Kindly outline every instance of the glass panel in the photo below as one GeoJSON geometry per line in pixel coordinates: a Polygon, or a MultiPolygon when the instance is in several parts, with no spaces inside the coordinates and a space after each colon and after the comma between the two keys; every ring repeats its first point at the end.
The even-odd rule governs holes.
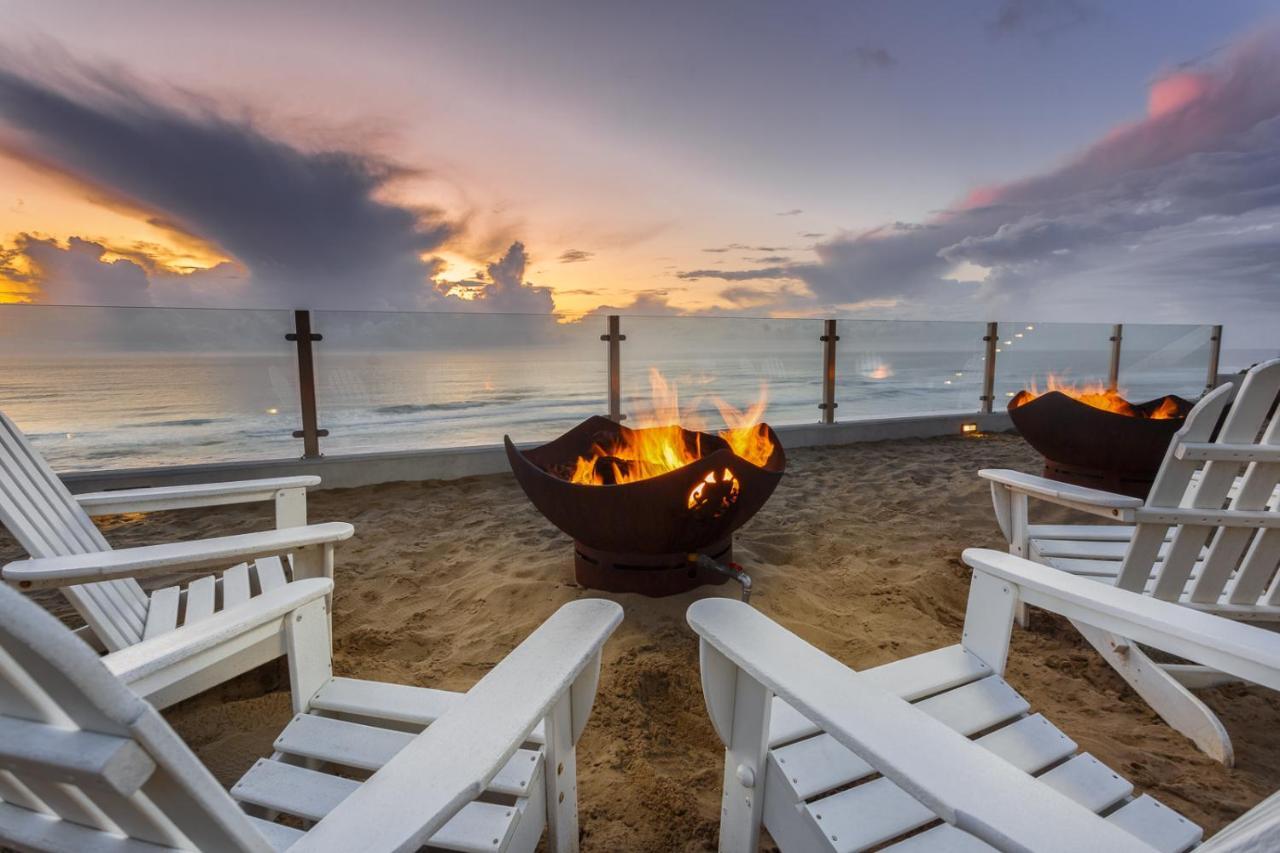
{"type": "Polygon", "coordinates": [[[301,444],[290,433],[300,426],[293,346],[284,336],[293,329],[291,311],[265,311],[5,305],[0,310],[0,408],[16,423],[57,471],[144,467],[300,456],[301,444]]]}
{"type": "Polygon", "coordinates": [[[606,345],[599,339],[605,328],[602,317],[566,324],[549,315],[312,312],[313,329],[325,338],[315,345],[319,426],[331,433],[320,441],[323,453],[334,454],[496,444],[508,433],[517,442],[540,441],[555,437],[588,416],[607,411],[606,345]]]}
{"type": "Polygon", "coordinates": [[[1061,382],[1077,384],[1095,383],[1105,385],[1109,378],[1112,324],[1066,323],[1000,322],[996,365],[994,409],[998,411],[1019,391],[1034,385],[1043,391],[1051,375],[1061,382]]]}
{"type": "Polygon", "coordinates": [[[668,383],[675,382],[685,425],[702,425],[711,430],[723,424],[716,403],[717,398],[742,411],[758,400],[763,385],[767,388],[768,404],[764,419],[772,425],[818,422],[820,416],[822,359],[822,320],[622,316],[621,331],[627,338],[622,344],[622,408],[630,424],[636,423],[637,415],[652,409],[651,368],[659,371],[668,383]]]}
{"type": "Polygon", "coordinates": [[[1194,401],[1205,389],[1210,352],[1211,326],[1164,326],[1135,324],[1123,326],[1119,380],[1119,389],[1127,399],[1138,403],[1172,393],[1194,401]]]}
{"type": "Polygon", "coordinates": [[[842,320],[838,322],[836,421],[935,413],[979,411],[983,372],[985,323],[957,322],[842,320]]]}

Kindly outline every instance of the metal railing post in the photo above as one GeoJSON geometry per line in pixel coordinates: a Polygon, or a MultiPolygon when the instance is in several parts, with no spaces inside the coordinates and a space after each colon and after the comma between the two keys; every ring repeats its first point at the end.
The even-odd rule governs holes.
{"type": "Polygon", "coordinates": [[[318,428],[312,343],[323,340],[322,336],[311,332],[310,312],[306,310],[295,310],[295,332],[286,335],[286,339],[296,343],[302,429],[292,432],[293,437],[304,439],[304,458],[318,458],[322,455],[319,449],[319,438],[329,436],[328,430],[318,428]]]}
{"type": "Polygon", "coordinates": [[[1108,389],[1115,392],[1119,386],[1120,361],[1123,329],[1122,324],[1114,324],[1112,328],[1112,334],[1110,338],[1111,350],[1108,379],[1108,389]]]}
{"type": "Polygon", "coordinates": [[[981,412],[988,415],[993,411],[996,357],[998,338],[998,324],[994,322],[988,322],[986,332],[983,338],[985,345],[984,370],[981,403],[981,412]]]}
{"type": "Polygon", "coordinates": [[[627,338],[620,333],[620,317],[616,315],[606,315],[606,334],[601,336],[601,340],[608,343],[608,418],[619,423],[625,418],[621,411],[621,396],[620,375],[621,365],[620,344],[627,338]]]}
{"type": "Polygon", "coordinates": [[[1223,330],[1223,325],[1215,325],[1211,327],[1210,346],[1210,352],[1206,384],[1206,393],[1214,389],[1217,384],[1217,378],[1220,367],[1221,342],[1223,330]]]}
{"type": "Polygon", "coordinates": [[[824,323],[824,332],[820,339],[823,344],[823,362],[822,401],[819,407],[822,412],[822,423],[831,424],[835,422],[835,411],[838,404],[835,398],[836,364],[836,349],[839,338],[837,331],[837,319],[826,319],[824,323]]]}

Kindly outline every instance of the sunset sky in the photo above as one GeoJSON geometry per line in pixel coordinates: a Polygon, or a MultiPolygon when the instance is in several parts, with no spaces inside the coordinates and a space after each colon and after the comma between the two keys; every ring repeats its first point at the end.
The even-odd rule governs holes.
{"type": "Polygon", "coordinates": [[[1280,39],[1274,3],[1053,0],[969,2],[369,2],[0,2],[0,302],[509,311],[578,315],[602,309],[657,313],[1226,323],[1234,344],[1273,345],[1280,310],[1280,39]]]}

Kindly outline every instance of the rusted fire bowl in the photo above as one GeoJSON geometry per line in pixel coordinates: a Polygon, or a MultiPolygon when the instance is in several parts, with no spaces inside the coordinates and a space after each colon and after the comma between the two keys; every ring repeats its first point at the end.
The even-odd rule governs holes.
{"type": "Polygon", "coordinates": [[[1018,405],[1019,396],[1010,401],[1008,411],[1017,430],[1045,459],[1045,476],[1060,481],[1142,498],[1146,497],[1173,436],[1182,426],[1193,404],[1175,394],[1132,405],[1134,409],[1144,413],[1154,412],[1166,399],[1174,400],[1179,417],[1164,419],[1128,416],[1099,409],[1052,390],[1023,405],[1018,405]]]}
{"type": "Polygon", "coordinates": [[[521,451],[508,436],[503,437],[512,471],[534,506],[553,524],[575,540],[575,573],[579,584],[590,588],[661,595],[678,593],[705,583],[723,583],[726,576],[699,571],[688,562],[690,553],[703,553],[725,563],[731,559],[731,534],[753,516],[772,494],[785,470],[785,454],[776,435],[768,429],[775,449],[763,468],[735,455],[724,440],[713,434],[680,430],[687,447],[700,442],[702,458],[666,474],[630,483],[609,485],[581,485],[567,481],[578,457],[590,456],[595,445],[609,445],[636,432],[603,417],[593,416],[548,444],[521,451]],[[702,490],[691,509],[690,496],[702,484],[702,490]],[[709,474],[715,474],[716,485],[705,485],[709,474]]]}

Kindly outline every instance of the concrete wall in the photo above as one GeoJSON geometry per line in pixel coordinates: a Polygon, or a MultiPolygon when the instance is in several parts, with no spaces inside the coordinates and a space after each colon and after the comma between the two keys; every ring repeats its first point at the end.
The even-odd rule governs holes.
{"type": "MultiPolygon", "coordinates": [[[[509,471],[504,448],[500,445],[464,448],[420,450],[332,456],[309,460],[298,459],[206,464],[142,469],[104,470],[61,475],[73,492],[227,481],[314,473],[322,478],[322,488],[343,488],[390,482],[450,479],[509,471]]],[[[961,423],[977,423],[982,431],[1001,431],[1011,429],[1009,416],[1004,411],[987,415],[976,413],[873,419],[831,424],[793,425],[775,428],[785,448],[840,445],[861,442],[961,434],[961,423]]]]}

